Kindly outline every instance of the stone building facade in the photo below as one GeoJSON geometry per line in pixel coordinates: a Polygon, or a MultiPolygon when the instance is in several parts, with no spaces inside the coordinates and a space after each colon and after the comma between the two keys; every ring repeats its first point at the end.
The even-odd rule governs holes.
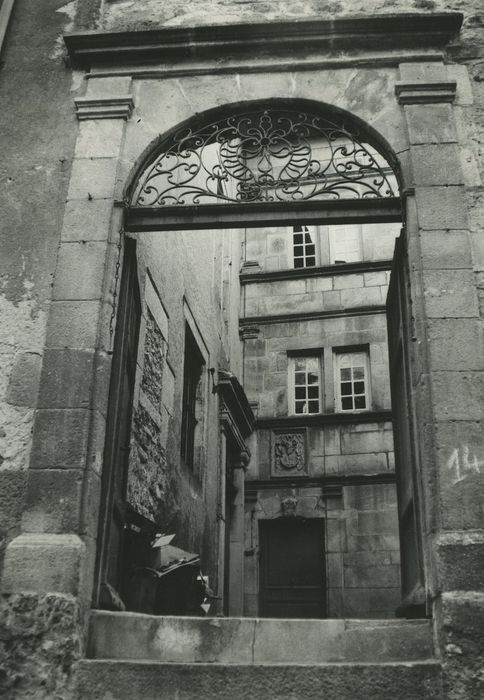
{"type": "MultiPolygon", "coordinates": [[[[1,681],[6,697],[107,697],[86,657],[92,605],[100,605],[102,574],[116,569],[113,516],[119,493],[124,526],[132,513],[158,530],[176,529],[180,546],[199,552],[222,612],[260,614],[259,533],[270,543],[270,522],[312,522],[324,544],[324,611],[329,617],[390,616],[397,604],[400,614],[429,617],[434,634],[433,662],[418,668],[411,688],[404,668],[358,668],[358,678],[340,667],[285,678],[290,693],[311,697],[317,677],[337,698],[388,697],[388,687],[403,698],[477,698],[482,695],[483,547],[482,409],[484,396],[482,337],[484,247],[482,190],[483,14],[478,1],[276,2],[100,2],[4,0],[0,5],[1,183],[0,467],[1,681]],[[199,201],[139,204],[140,184],[183,129],[196,131],[245,113],[306,113],[367,135],[376,152],[386,158],[397,182],[394,196],[333,205],[323,198],[249,204],[222,181],[213,194],[228,201],[214,205],[199,201]],[[331,227],[378,224],[385,233],[360,232],[361,260],[350,262],[331,252],[331,227]],[[357,367],[371,377],[371,394],[352,387],[352,400],[366,398],[345,415],[342,371],[357,367]],[[316,264],[297,268],[294,235],[308,231],[316,264]],[[400,533],[402,594],[398,594],[398,528],[400,533]],[[127,465],[117,481],[115,464],[127,465]],[[393,238],[403,228],[393,255],[393,238]]],[[[127,680],[116,666],[107,685],[122,698],[127,680]]],[[[235,670],[219,693],[246,691],[235,670]]],[[[149,669],[135,682],[154,693],[149,669]]],[[[213,176],[218,163],[210,150],[208,167],[213,176]]],[[[280,682],[277,669],[261,685],[280,682]]]]}
{"type": "MultiPolygon", "coordinates": [[[[257,416],[257,428],[251,443],[252,458],[246,474],[247,526],[245,589],[246,597],[245,613],[256,615],[261,612],[264,553],[259,548],[260,521],[282,517],[285,499],[295,498],[295,515],[309,519],[322,518],[325,524],[319,555],[326,573],[321,607],[328,617],[366,617],[393,616],[400,603],[399,546],[385,309],[395,238],[399,235],[401,223],[248,229],[245,244],[246,259],[241,277],[243,290],[241,327],[244,340],[244,386],[257,416]],[[341,376],[340,361],[359,364],[362,393],[359,409],[348,395],[347,408],[338,392],[341,376]],[[293,383],[296,376],[302,383],[308,360],[314,375],[312,388],[293,383]],[[309,255],[302,260],[294,254],[300,251],[299,237],[311,239],[309,255]],[[313,394],[314,405],[310,404],[309,391],[313,394]]],[[[278,611],[275,603],[271,603],[273,615],[278,611]]],[[[296,606],[299,616],[304,609],[296,606]]]]}

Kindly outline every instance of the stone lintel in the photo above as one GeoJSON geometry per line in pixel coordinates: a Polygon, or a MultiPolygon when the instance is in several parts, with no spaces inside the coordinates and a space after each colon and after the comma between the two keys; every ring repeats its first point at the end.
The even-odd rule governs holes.
{"type": "Polygon", "coordinates": [[[223,370],[218,370],[218,379],[217,390],[221,398],[221,411],[229,412],[238,430],[244,438],[248,437],[252,432],[255,421],[255,417],[253,413],[244,390],[242,386],[237,379],[231,372],[223,370]]]}
{"type": "Polygon", "coordinates": [[[188,58],[223,59],[228,56],[256,56],[259,51],[266,52],[270,46],[273,54],[296,56],[300,52],[315,50],[328,52],[333,55],[342,51],[377,47],[381,50],[424,49],[443,49],[454,37],[461,27],[463,14],[454,12],[428,14],[410,13],[345,17],[323,20],[315,17],[297,21],[287,21],[207,25],[192,27],[164,27],[152,30],[117,32],[94,32],[70,34],[64,37],[69,55],[74,65],[85,68],[95,65],[131,64],[144,61],[182,60],[188,58]]]}
{"type": "Polygon", "coordinates": [[[397,81],[395,85],[395,92],[399,104],[403,105],[422,104],[451,103],[455,101],[457,83],[453,79],[446,81],[415,82],[411,83],[402,81],[397,81]]]}
{"type": "Polygon", "coordinates": [[[130,95],[120,95],[116,96],[97,97],[95,98],[89,97],[79,97],[75,98],[76,113],[78,120],[99,119],[128,119],[132,112],[134,105],[133,97],[130,95]]]}

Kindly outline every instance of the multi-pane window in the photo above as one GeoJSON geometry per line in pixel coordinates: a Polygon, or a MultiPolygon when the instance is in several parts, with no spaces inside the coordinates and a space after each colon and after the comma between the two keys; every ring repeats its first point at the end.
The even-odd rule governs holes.
{"type": "Polygon", "coordinates": [[[362,234],[360,225],[341,225],[329,227],[330,264],[357,262],[362,261],[362,234]]]}
{"type": "Polygon", "coordinates": [[[185,342],[183,388],[181,439],[181,454],[186,464],[193,468],[194,464],[195,442],[201,399],[201,383],[204,360],[188,324],[185,325],[185,342]]]}
{"type": "Polygon", "coordinates": [[[315,233],[313,229],[305,225],[293,226],[293,231],[292,235],[293,239],[293,254],[294,268],[314,267],[316,264],[316,256],[315,233]]]}
{"type": "Polygon", "coordinates": [[[364,352],[355,352],[353,353],[337,353],[335,356],[335,374],[336,408],[339,411],[361,411],[370,409],[369,384],[368,353],[364,352]]]}
{"type": "Polygon", "coordinates": [[[297,414],[313,414],[321,412],[321,357],[313,356],[292,357],[289,367],[290,375],[289,379],[291,412],[297,414]]]}

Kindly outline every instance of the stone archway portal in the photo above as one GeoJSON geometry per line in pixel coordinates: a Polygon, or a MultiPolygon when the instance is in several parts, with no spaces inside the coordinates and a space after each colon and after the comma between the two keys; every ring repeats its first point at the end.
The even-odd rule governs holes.
{"type": "Polygon", "coordinates": [[[282,102],[274,105],[238,107],[230,115],[219,118],[210,112],[183,125],[163,139],[141,164],[128,191],[124,229],[138,233],[147,232],[270,225],[369,223],[400,222],[402,218],[397,161],[391,154],[386,155],[377,137],[352,121],[345,121],[340,114],[327,115],[307,105],[294,106],[282,102]]]}

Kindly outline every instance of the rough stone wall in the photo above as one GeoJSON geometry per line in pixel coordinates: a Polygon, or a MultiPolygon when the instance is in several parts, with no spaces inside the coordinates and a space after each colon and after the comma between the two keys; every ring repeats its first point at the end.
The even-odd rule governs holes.
{"type": "Polygon", "coordinates": [[[216,574],[218,550],[216,513],[220,496],[218,401],[212,390],[214,379],[208,371],[211,367],[237,370],[241,365],[241,350],[237,326],[228,322],[230,311],[239,300],[239,288],[237,275],[227,278],[227,269],[238,266],[237,255],[240,248],[236,231],[232,236],[226,232],[196,232],[145,234],[137,234],[137,249],[140,286],[145,307],[140,339],[128,493],[130,502],[138,512],[156,523],[162,531],[176,534],[175,545],[201,554],[203,566],[213,581],[216,574]],[[195,324],[195,336],[205,357],[202,386],[205,419],[201,430],[200,462],[195,471],[188,468],[180,457],[185,325],[187,321],[195,324]],[[158,313],[152,313],[158,304],[158,313]]]}
{"type": "Polygon", "coordinates": [[[116,0],[104,4],[102,19],[102,26],[107,29],[118,30],[128,28],[147,29],[158,25],[175,26],[221,23],[287,20],[316,16],[330,19],[345,15],[393,14],[399,12],[413,12],[464,11],[468,18],[468,32],[470,41],[474,38],[476,25],[475,17],[482,11],[481,3],[477,0],[371,0],[367,3],[360,0],[280,0],[268,3],[263,0],[245,0],[241,3],[234,0],[212,0],[208,3],[198,0],[187,5],[179,0],[145,0],[141,3],[134,0],[116,0]]]}
{"type": "Polygon", "coordinates": [[[45,334],[48,304],[77,128],[70,97],[78,90],[78,79],[63,63],[63,33],[73,28],[78,3],[59,0],[40,0],[34,4],[24,0],[17,0],[3,45],[0,69],[0,95],[2,107],[0,111],[0,250],[0,472],[0,569],[3,547],[18,531],[25,494],[25,471],[29,464],[34,408],[36,404],[45,334]]]}
{"type": "Polygon", "coordinates": [[[70,595],[51,594],[25,594],[6,596],[0,602],[0,696],[5,700],[33,699],[38,700],[67,700],[72,697],[73,687],[73,671],[76,662],[81,656],[82,645],[80,636],[79,613],[79,603],[70,595]]]}
{"type": "Polygon", "coordinates": [[[163,522],[164,518],[160,512],[161,494],[167,491],[166,439],[167,431],[161,427],[170,419],[165,413],[166,407],[162,402],[162,394],[166,347],[166,340],[149,307],[147,305],[145,328],[140,344],[139,355],[143,358],[138,369],[139,396],[135,398],[133,410],[127,491],[128,502],[137,512],[155,523],[163,522]]]}
{"type": "Polygon", "coordinates": [[[163,376],[163,360],[164,340],[162,332],[155,320],[151,312],[148,307],[147,314],[146,331],[144,347],[144,351],[143,370],[141,384],[141,389],[154,406],[158,407],[161,401],[161,395],[163,376]]]}

